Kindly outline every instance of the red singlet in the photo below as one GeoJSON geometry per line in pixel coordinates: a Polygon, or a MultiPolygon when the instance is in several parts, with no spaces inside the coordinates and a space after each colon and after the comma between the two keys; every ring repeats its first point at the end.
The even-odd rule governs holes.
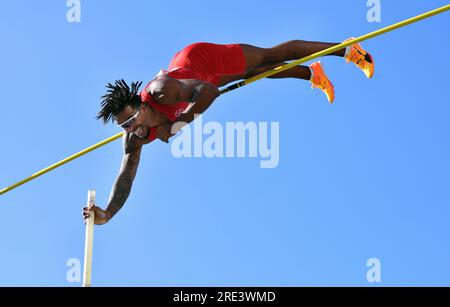
{"type": "MultiPolygon", "coordinates": [[[[195,79],[210,83],[218,86],[221,76],[241,74],[245,72],[246,68],[246,61],[241,47],[237,44],[222,45],[207,43],[196,43],[190,45],[177,53],[172,59],[169,65],[169,69],[166,73],[170,77],[177,79],[195,79]]],[[[162,105],[156,102],[146,89],[150,85],[151,81],[140,93],[141,99],[143,103],[147,103],[155,109],[162,113],[166,118],[173,122],[179,117],[190,104],[189,102],[181,102],[169,105],[162,105]]],[[[156,133],[157,127],[152,127],[148,137],[150,141],[156,140],[156,133]]]]}

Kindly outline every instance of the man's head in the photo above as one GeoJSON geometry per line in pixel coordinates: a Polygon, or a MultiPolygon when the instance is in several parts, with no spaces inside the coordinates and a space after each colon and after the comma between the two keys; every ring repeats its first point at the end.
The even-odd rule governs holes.
{"type": "Polygon", "coordinates": [[[140,87],[143,82],[131,82],[131,89],[124,80],[117,80],[113,86],[110,82],[107,86],[108,90],[107,93],[102,97],[101,110],[96,118],[97,119],[102,119],[105,125],[110,121],[115,122],[127,132],[132,132],[139,137],[146,138],[149,132],[148,124],[148,111],[144,106],[138,93],[140,87]]]}

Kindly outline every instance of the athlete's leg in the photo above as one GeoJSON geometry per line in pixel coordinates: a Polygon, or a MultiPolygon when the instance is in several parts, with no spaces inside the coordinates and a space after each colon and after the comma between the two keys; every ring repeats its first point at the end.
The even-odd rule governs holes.
{"type": "MultiPolygon", "coordinates": [[[[339,43],[332,43],[314,42],[298,40],[292,40],[270,48],[260,48],[255,46],[244,44],[240,44],[241,47],[244,53],[247,65],[247,71],[249,71],[259,67],[271,65],[281,62],[299,59],[336,45],[339,43]]],[[[329,55],[344,57],[346,49],[342,49],[329,55]]]]}
{"type": "MultiPolygon", "coordinates": [[[[278,64],[259,67],[244,74],[236,75],[229,75],[221,77],[219,87],[224,86],[232,82],[235,82],[243,79],[247,79],[258,75],[266,72],[282,65],[287,64],[283,62],[278,64]]],[[[266,78],[273,79],[290,78],[294,78],[306,80],[311,80],[311,69],[307,66],[301,66],[299,65],[266,78]]]]}
{"type": "Polygon", "coordinates": [[[227,75],[221,76],[218,87],[221,87],[233,82],[248,78],[247,77],[247,73],[243,73],[245,74],[229,75],[227,75]]]}
{"type": "MultiPolygon", "coordinates": [[[[326,95],[330,103],[332,103],[334,99],[334,87],[333,85],[326,75],[320,62],[315,62],[309,66],[305,66],[299,65],[273,75],[266,78],[274,79],[285,78],[294,78],[306,80],[310,81],[313,88],[320,88],[326,95]]],[[[237,81],[241,79],[247,79],[258,75],[266,72],[282,65],[287,64],[283,62],[277,64],[260,67],[246,73],[247,74],[242,75],[224,76],[221,80],[222,82],[220,86],[226,85],[228,83],[233,81],[237,81]]]]}
{"type": "MultiPolygon", "coordinates": [[[[289,78],[294,78],[306,80],[311,80],[311,69],[307,66],[298,65],[289,69],[273,75],[266,78],[272,79],[289,78]]],[[[266,72],[275,68],[283,65],[288,63],[282,62],[271,65],[259,67],[247,73],[246,78],[250,78],[266,72]]]]}
{"type": "MultiPolygon", "coordinates": [[[[220,82],[220,87],[228,84],[229,83],[253,77],[268,71],[280,66],[286,64],[285,62],[281,62],[273,65],[259,67],[244,74],[234,75],[222,76],[220,82]]],[[[270,79],[291,78],[296,78],[306,80],[311,80],[311,69],[307,66],[297,66],[268,77],[266,77],[270,79]]]]}

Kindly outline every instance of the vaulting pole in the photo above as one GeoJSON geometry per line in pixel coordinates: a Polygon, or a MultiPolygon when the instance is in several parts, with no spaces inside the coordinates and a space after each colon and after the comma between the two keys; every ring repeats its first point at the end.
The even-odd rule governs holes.
{"type": "MultiPolygon", "coordinates": [[[[83,282],[83,287],[90,287],[91,285],[92,262],[93,246],[94,224],[95,219],[95,215],[92,211],[88,219],[86,219],[85,245],[84,261],[83,282]]],[[[88,191],[88,202],[87,207],[91,207],[95,205],[95,199],[96,191],[88,191]]]]}

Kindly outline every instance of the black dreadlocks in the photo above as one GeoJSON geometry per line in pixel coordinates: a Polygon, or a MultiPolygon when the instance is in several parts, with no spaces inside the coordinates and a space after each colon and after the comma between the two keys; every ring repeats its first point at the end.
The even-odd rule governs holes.
{"type": "Polygon", "coordinates": [[[116,116],[124,109],[126,105],[129,105],[136,109],[140,106],[141,100],[138,94],[139,89],[143,82],[131,82],[131,89],[123,79],[121,80],[116,80],[113,86],[110,82],[105,86],[109,89],[105,95],[101,97],[102,99],[101,105],[102,109],[101,110],[96,117],[96,119],[103,119],[105,126],[110,120],[114,121],[116,116]]]}

